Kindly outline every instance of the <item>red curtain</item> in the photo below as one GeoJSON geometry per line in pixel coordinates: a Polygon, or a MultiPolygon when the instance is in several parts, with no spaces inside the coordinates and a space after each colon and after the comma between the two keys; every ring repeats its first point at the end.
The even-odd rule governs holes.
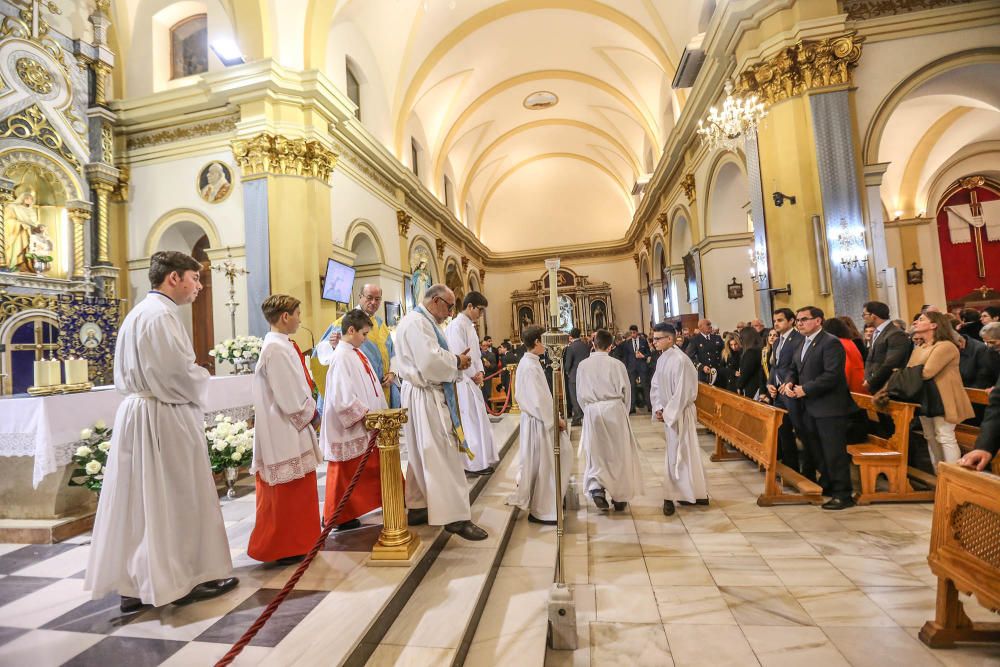
{"type": "MultiPolygon", "coordinates": [[[[960,244],[953,244],[949,232],[947,211],[943,205],[937,216],[937,223],[940,245],[946,297],[949,302],[959,300],[983,285],[1000,290],[1000,241],[989,241],[983,228],[981,234],[986,278],[979,278],[975,242],[960,244]]],[[[945,206],[969,204],[971,190],[961,189],[946,200],[945,206]]],[[[1000,199],[1000,195],[984,188],[975,188],[979,202],[990,201],[1000,199]]]]}

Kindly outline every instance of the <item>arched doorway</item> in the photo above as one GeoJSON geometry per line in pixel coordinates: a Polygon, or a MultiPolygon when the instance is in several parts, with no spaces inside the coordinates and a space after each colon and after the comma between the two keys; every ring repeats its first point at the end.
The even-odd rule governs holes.
{"type": "Polygon", "coordinates": [[[705,227],[707,242],[701,254],[701,287],[703,291],[703,311],[706,317],[722,328],[731,328],[739,321],[748,321],[757,317],[755,300],[751,289],[746,289],[740,298],[733,299],[728,288],[732,279],[742,285],[749,282],[749,258],[753,243],[752,230],[748,227],[749,191],[747,178],[736,155],[726,153],[720,159],[708,192],[705,227]]]}
{"type": "Polygon", "coordinates": [[[207,235],[203,235],[196,243],[192,251],[192,256],[202,264],[200,275],[202,290],[192,307],[192,331],[193,345],[196,356],[196,363],[214,374],[215,370],[214,358],[208,354],[214,345],[213,297],[211,264],[206,251],[211,246],[207,235]]]}
{"type": "Polygon", "coordinates": [[[58,333],[57,322],[51,313],[35,310],[25,311],[14,317],[0,329],[0,375],[2,379],[0,386],[0,395],[23,394],[34,384],[34,374],[33,362],[56,356],[58,351],[58,333]]]}
{"type": "Polygon", "coordinates": [[[456,301],[455,309],[452,314],[454,315],[461,311],[461,305],[465,295],[465,289],[461,274],[457,264],[454,260],[450,260],[446,265],[445,280],[445,284],[454,292],[456,301]]]}

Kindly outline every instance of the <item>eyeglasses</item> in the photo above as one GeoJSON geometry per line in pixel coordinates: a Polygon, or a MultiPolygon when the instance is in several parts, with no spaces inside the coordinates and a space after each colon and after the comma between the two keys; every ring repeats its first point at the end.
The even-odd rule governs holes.
{"type": "Polygon", "coordinates": [[[454,302],[449,302],[444,299],[441,297],[435,297],[435,298],[443,303],[447,306],[449,311],[451,311],[455,306],[454,302]]]}
{"type": "Polygon", "coordinates": [[[802,323],[817,319],[819,318],[817,317],[803,317],[799,318],[795,318],[797,323],[802,323]]]}

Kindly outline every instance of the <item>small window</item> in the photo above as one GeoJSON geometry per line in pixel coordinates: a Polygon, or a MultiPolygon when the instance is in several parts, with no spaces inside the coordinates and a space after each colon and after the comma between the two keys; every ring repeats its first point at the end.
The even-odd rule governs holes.
{"type": "Polygon", "coordinates": [[[419,168],[419,163],[420,149],[419,145],[414,138],[411,137],[411,168],[414,174],[418,176],[420,175],[419,168]]]}
{"type": "Polygon", "coordinates": [[[171,59],[171,79],[179,78],[208,72],[208,64],[207,15],[202,14],[187,18],[177,23],[170,29],[171,59]]]}
{"type": "Polygon", "coordinates": [[[452,183],[448,177],[444,176],[443,188],[445,205],[449,210],[453,210],[453,187],[452,183]]]}
{"type": "Polygon", "coordinates": [[[355,115],[359,121],[361,118],[361,101],[360,84],[349,63],[346,67],[346,78],[347,94],[349,98],[356,106],[355,115]]]}

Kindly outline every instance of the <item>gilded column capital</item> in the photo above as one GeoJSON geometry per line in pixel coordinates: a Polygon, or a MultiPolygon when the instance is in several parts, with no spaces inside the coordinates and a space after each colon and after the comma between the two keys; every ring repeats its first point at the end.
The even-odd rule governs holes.
{"type": "Polygon", "coordinates": [[[412,216],[402,209],[398,209],[396,213],[399,232],[400,237],[407,237],[412,220],[412,216]]]}
{"type": "Polygon", "coordinates": [[[482,268],[479,269],[480,283],[483,284],[485,280],[486,270],[482,268]]]}
{"type": "Polygon", "coordinates": [[[461,256],[460,260],[461,266],[463,273],[468,270],[468,267],[470,260],[467,256],[461,256]]]}
{"type": "Polygon", "coordinates": [[[668,231],[669,221],[669,214],[665,211],[657,215],[656,220],[658,224],[663,235],[667,235],[668,231]]]}
{"type": "Polygon", "coordinates": [[[814,90],[828,87],[850,85],[852,81],[851,73],[860,60],[863,38],[852,32],[840,36],[815,40],[803,40],[782,49],[769,58],[748,67],[737,76],[735,90],[738,94],[755,94],[768,105],[814,90]]]}
{"type": "Polygon", "coordinates": [[[640,256],[637,252],[632,255],[632,258],[635,264],[637,269],[638,269],[640,261],[640,256]]]}
{"type": "Polygon", "coordinates": [[[280,135],[265,132],[247,139],[237,139],[232,142],[233,154],[245,177],[263,175],[290,175],[316,178],[328,183],[337,160],[337,154],[318,141],[298,138],[291,139],[280,135]]]}
{"type": "Polygon", "coordinates": [[[690,205],[693,204],[696,199],[696,192],[695,179],[693,173],[688,173],[681,181],[681,186],[690,205]]]}
{"type": "Polygon", "coordinates": [[[651,251],[651,239],[647,238],[644,238],[642,242],[647,255],[649,255],[651,251]]]}
{"type": "Polygon", "coordinates": [[[436,250],[437,252],[437,256],[440,260],[444,258],[444,253],[446,246],[446,242],[442,239],[435,239],[436,250]]]}

